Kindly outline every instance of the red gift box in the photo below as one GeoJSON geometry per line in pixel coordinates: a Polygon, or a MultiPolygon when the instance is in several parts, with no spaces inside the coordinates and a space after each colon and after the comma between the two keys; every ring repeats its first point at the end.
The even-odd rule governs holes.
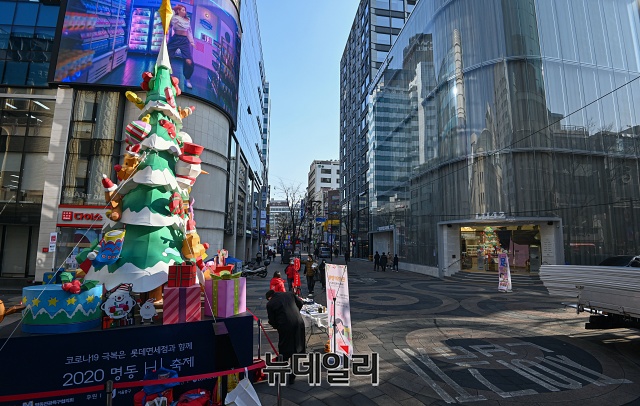
{"type": "Polygon", "coordinates": [[[188,262],[178,265],[170,265],[168,273],[168,287],[189,287],[195,285],[196,281],[196,265],[188,262]]]}
{"type": "Polygon", "coordinates": [[[163,324],[173,324],[197,321],[201,321],[201,290],[199,284],[187,287],[167,287],[164,289],[163,310],[163,324]]]}

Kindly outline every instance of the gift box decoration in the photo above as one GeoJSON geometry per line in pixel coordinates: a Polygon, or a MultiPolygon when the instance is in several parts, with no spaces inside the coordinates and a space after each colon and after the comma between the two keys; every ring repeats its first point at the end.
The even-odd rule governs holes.
{"type": "Polygon", "coordinates": [[[196,265],[190,262],[186,262],[179,265],[173,265],[169,266],[168,277],[168,287],[188,287],[192,286],[196,284],[196,265]]]}
{"type": "Polygon", "coordinates": [[[246,278],[240,277],[239,273],[231,275],[225,275],[221,278],[213,274],[212,279],[205,280],[205,291],[206,299],[204,305],[206,316],[224,317],[229,317],[246,311],[246,278]]]}
{"type": "Polygon", "coordinates": [[[163,324],[173,324],[197,321],[201,321],[201,291],[199,285],[193,285],[188,287],[166,287],[163,293],[164,297],[163,306],[163,324]]]}

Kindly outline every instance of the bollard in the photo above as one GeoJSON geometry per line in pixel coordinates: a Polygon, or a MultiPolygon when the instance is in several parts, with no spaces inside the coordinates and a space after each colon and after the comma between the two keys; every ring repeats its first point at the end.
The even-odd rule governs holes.
{"type": "Polygon", "coordinates": [[[108,406],[112,406],[113,394],[113,382],[112,380],[108,380],[105,384],[106,400],[106,405],[108,406]]]}

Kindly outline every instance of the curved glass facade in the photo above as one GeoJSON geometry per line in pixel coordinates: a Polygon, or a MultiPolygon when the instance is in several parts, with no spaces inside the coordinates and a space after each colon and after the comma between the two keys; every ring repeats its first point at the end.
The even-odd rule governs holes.
{"type": "Polygon", "coordinates": [[[438,222],[475,219],[477,213],[504,213],[506,218],[561,218],[565,261],[574,264],[592,264],[609,255],[640,253],[640,12],[637,0],[422,0],[417,4],[371,88],[369,108],[369,194],[371,231],[395,229],[395,249],[403,262],[429,266],[438,266],[438,222]]]}

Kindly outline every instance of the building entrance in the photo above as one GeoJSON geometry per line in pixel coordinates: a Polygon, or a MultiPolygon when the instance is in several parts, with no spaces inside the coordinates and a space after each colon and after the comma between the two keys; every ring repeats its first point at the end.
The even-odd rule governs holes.
{"type": "Polygon", "coordinates": [[[498,272],[498,254],[504,250],[507,252],[511,272],[525,272],[538,271],[540,266],[541,238],[539,225],[535,224],[513,225],[504,225],[468,224],[460,227],[460,255],[461,269],[475,271],[498,272]]]}

